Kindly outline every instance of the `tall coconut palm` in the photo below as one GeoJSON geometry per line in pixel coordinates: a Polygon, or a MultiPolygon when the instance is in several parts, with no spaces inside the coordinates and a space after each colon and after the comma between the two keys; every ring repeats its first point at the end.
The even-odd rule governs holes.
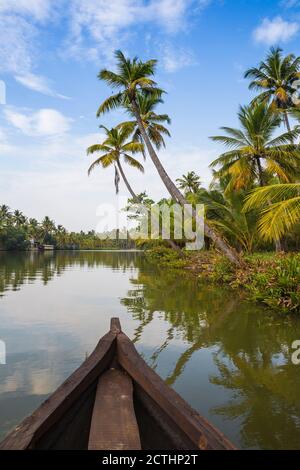
{"type": "Polygon", "coordinates": [[[2,227],[6,225],[8,221],[10,221],[12,217],[12,215],[8,206],[4,204],[3,203],[0,207],[0,226],[2,227]]]}
{"type": "Polygon", "coordinates": [[[291,131],[287,111],[293,105],[292,96],[295,91],[293,84],[300,76],[300,57],[295,57],[292,53],[284,57],[281,48],[276,48],[271,48],[265,60],[260,63],[258,67],[248,69],[245,74],[245,78],[252,79],[248,88],[260,91],[259,96],[254,101],[271,103],[272,109],[282,111],[287,129],[291,131]]]}
{"type": "Polygon", "coordinates": [[[30,218],[28,221],[27,227],[27,231],[30,237],[35,241],[39,238],[41,231],[40,225],[39,225],[38,221],[34,218],[30,218]]]}
{"type": "Polygon", "coordinates": [[[41,223],[41,235],[44,242],[52,236],[56,229],[55,222],[52,220],[47,216],[45,216],[41,223]]]}
{"type": "Polygon", "coordinates": [[[91,164],[88,170],[89,175],[95,168],[100,165],[104,168],[114,165],[115,169],[115,184],[117,194],[119,189],[119,172],[129,192],[134,199],[137,197],[130,184],[123,170],[121,163],[121,156],[126,163],[142,172],[145,170],[139,161],[132,157],[132,154],[136,154],[142,152],[143,148],[143,144],[135,141],[128,141],[128,138],[132,132],[132,128],[129,126],[124,126],[118,129],[116,128],[109,129],[103,126],[99,126],[104,130],[106,137],[102,144],[94,144],[87,149],[87,153],[88,155],[99,152],[103,154],[91,164]]]}
{"type": "Polygon", "coordinates": [[[185,194],[190,193],[195,193],[199,190],[201,183],[200,178],[193,170],[185,175],[184,175],[180,178],[176,179],[176,180],[179,184],[178,183],[179,188],[183,190],[185,194]]]}
{"type": "Polygon", "coordinates": [[[13,213],[13,221],[16,227],[19,227],[25,224],[27,219],[26,218],[21,211],[17,210],[16,209],[13,213]]]}
{"type": "Polygon", "coordinates": [[[251,187],[257,180],[260,186],[266,186],[269,178],[275,175],[283,182],[293,181],[300,173],[300,153],[299,146],[293,144],[294,139],[300,134],[298,129],[286,132],[274,138],[274,133],[280,124],[280,117],[272,112],[270,106],[263,102],[240,108],[238,115],[240,123],[240,129],[225,127],[220,128],[228,135],[215,136],[211,137],[213,141],[224,144],[229,150],[221,155],[211,163],[211,167],[220,167],[215,176],[230,175],[227,191],[245,189],[251,187]]]}
{"type": "Polygon", "coordinates": [[[245,200],[244,212],[254,208],[261,210],[261,216],[258,224],[260,236],[267,240],[278,240],[288,232],[295,226],[300,223],[300,183],[292,183],[288,184],[277,184],[255,189],[245,200]]]}
{"type": "MultiPolygon", "coordinates": [[[[136,100],[143,125],[151,143],[159,150],[162,146],[165,147],[165,143],[164,136],[170,136],[170,132],[162,123],[170,124],[172,119],[166,114],[158,114],[154,111],[158,104],[163,103],[162,99],[152,95],[147,95],[140,93],[136,93],[136,100]]],[[[132,126],[133,140],[143,143],[142,137],[137,120],[132,120],[121,123],[116,127],[132,126]]],[[[130,105],[128,105],[127,110],[130,115],[134,118],[135,116],[130,105]]]]}
{"type": "Polygon", "coordinates": [[[68,235],[67,231],[65,227],[59,224],[56,229],[55,233],[58,243],[59,246],[62,247],[66,245],[68,240],[68,235]]]}
{"type": "MultiPolygon", "coordinates": [[[[171,179],[162,164],[150,140],[143,123],[139,109],[137,99],[137,94],[149,95],[157,99],[161,98],[163,91],[157,85],[153,78],[157,62],[156,60],[150,60],[143,62],[136,57],[133,60],[125,58],[124,54],[120,51],[116,51],[115,55],[117,62],[117,73],[106,69],[101,70],[98,76],[100,80],[104,81],[113,88],[119,90],[114,94],[108,97],[100,106],[97,113],[97,116],[120,107],[127,109],[130,106],[138,124],[139,130],[147,149],[151,159],[155,166],[165,186],[173,199],[183,205],[187,203],[186,199],[171,179]]],[[[218,248],[235,264],[240,265],[241,261],[236,252],[205,222],[205,234],[213,240],[218,248]]]]}

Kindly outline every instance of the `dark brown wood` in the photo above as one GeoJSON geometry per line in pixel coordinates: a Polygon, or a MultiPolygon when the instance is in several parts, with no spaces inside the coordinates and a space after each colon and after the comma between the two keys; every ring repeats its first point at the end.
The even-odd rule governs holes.
{"type": "Polygon", "coordinates": [[[120,321],[118,317],[112,317],[110,323],[110,331],[114,334],[119,334],[121,331],[121,326],[120,321]]]}
{"type": "Polygon", "coordinates": [[[172,449],[231,450],[236,449],[224,436],[194,410],[151,369],[142,359],[129,339],[121,330],[120,320],[114,317],[111,321],[110,331],[101,339],[93,352],[87,359],[38,409],[11,432],[0,445],[0,450],[49,449],[141,449],[172,449]]]}
{"type": "Polygon", "coordinates": [[[90,450],[140,450],[141,446],[140,437],[133,404],[133,387],[131,378],[124,371],[117,369],[111,369],[101,375],[99,380],[96,395],[91,424],[88,448],[90,450]]]}
{"type": "Polygon", "coordinates": [[[52,427],[56,425],[60,419],[82,394],[99,376],[102,372],[108,368],[115,354],[116,343],[115,345],[116,334],[110,331],[99,342],[96,348],[83,364],[35,411],[32,415],[27,418],[8,435],[0,445],[0,450],[22,450],[35,447],[35,443],[52,427]]]}
{"type": "Polygon", "coordinates": [[[134,388],[134,393],[135,397],[134,401],[137,419],[140,431],[141,443],[143,450],[196,450],[198,449],[192,441],[188,437],[160,407],[151,398],[136,382],[134,388]]]}
{"type": "Polygon", "coordinates": [[[88,449],[88,444],[91,421],[95,398],[96,393],[97,383],[93,383],[66,412],[59,421],[40,437],[34,444],[34,449],[39,450],[67,450],[69,449],[84,450],[88,449]]]}
{"type": "Polygon", "coordinates": [[[169,417],[172,421],[175,427],[180,428],[193,443],[195,447],[201,450],[232,450],[236,448],[228,441],[224,435],[217,430],[194,410],[172,389],[167,386],[163,381],[145,362],[137,352],[133,344],[124,333],[120,333],[117,338],[118,361],[133,379],[169,417]]]}

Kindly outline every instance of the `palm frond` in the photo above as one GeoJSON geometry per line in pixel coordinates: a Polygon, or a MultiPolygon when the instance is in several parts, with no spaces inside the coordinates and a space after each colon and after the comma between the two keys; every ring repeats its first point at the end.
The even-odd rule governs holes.
{"type": "Polygon", "coordinates": [[[130,165],[132,167],[137,169],[142,172],[144,172],[144,168],[142,164],[135,159],[129,155],[127,154],[123,154],[124,159],[126,163],[130,165]]]}
{"type": "Polygon", "coordinates": [[[300,222],[300,196],[298,196],[293,198],[275,203],[263,211],[262,215],[258,223],[259,232],[262,237],[267,240],[279,240],[285,234],[293,228],[296,224],[300,222]]]}
{"type": "Polygon", "coordinates": [[[107,98],[99,107],[97,111],[97,117],[101,116],[100,115],[120,107],[124,104],[124,96],[123,92],[121,92],[107,98]]]}

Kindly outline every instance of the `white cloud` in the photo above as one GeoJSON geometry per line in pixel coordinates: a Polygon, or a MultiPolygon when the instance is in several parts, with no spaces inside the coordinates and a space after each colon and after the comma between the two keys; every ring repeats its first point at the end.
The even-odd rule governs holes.
{"type": "MultiPolygon", "coordinates": [[[[35,91],[55,97],[64,98],[64,96],[56,92],[47,78],[35,72],[40,52],[37,43],[40,30],[46,23],[53,22],[53,18],[60,22],[63,18],[66,23],[65,28],[65,39],[62,48],[62,54],[82,59],[99,60],[109,62],[115,49],[124,46],[130,36],[135,34],[135,27],[152,23],[158,25],[160,29],[168,33],[174,33],[186,27],[188,15],[208,5],[211,0],[75,0],[56,2],[49,0],[0,0],[0,44],[0,73],[5,72],[13,74],[19,83],[35,91]]],[[[180,60],[183,65],[186,59],[182,54],[180,60]]]]}
{"type": "Polygon", "coordinates": [[[35,40],[39,34],[38,23],[50,18],[51,7],[52,3],[48,0],[0,0],[0,42],[1,46],[0,51],[0,72],[13,74],[17,81],[28,88],[50,96],[61,98],[65,97],[53,90],[49,80],[46,78],[33,72],[35,63],[37,58],[37,49],[35,46],[35,40]]]}
{"type": "MultiPolygon", "coordinates": [[[[41,219],[47,214],[57,222],[61,223],[71,230],[87,230],[96,228],[99,218],[96,213],[98,206],[104,203],[117,203],[114,186],[114,173],[113,168],[95,170],[89,178],[86,171],[96,155],[86,157],[86,148],[92,144],[101,141],[103,137],[100,132],[82,135],[76,135],[69,132],[54,138],[28,139],[25,145],[23,140],[18,141],[18,136],[12,134],[13,143],[8,142],[9,132],[6,145],[3,152],[0,144],[0,158],[2,170],[0,174],[0,199],[11,207],[20,209],[29,216],[41,219]],[[10,169],[5,170],[9,156],[10,169]]],[[[170,146],[166,150],[162,151],[160,157],[172,179],[178,178],[184,173],[193,169],[201,175],[201,180],[206,183],[211,179],[211,173],[208,165],[212,158],[211,151],[192,146],[170,146]]],[[[127,165],[123,165],[128,179],[137,193],[146,190],[148,194],[157,200],[168,195],[149,157],[145,162],[145,174],[141,174],[127,165]]],[[[121,180],[120,185],[120,198],[129,197],[125,186],[121,180]]]]}
{"type": "Polygon", "coordinates": [[[279,15],[273,19],[265,18],[259,26],[254,30],[253,35],[256,42],[271,45],[282,42],[286,42],[293,38],[297,34],[299,30],[299,24],[295,22],[291,22],[283,20],[279,15]]]}
{"type": "Polygon", "coordinates": [[[32,66],[32,58],[34,54],[32,45],[36,31],[34,27],[27,21],[21,17],[12,14],[2,15],[0,12],[0,21],[1,25],[0,32],[0,72],[16,73],[18,71],[29,70],[32,66]]]}
{"type": "Polygon", "coordinates": [[[34,74],[29,72],[21,75],[15,75],[15,79],[24,86],[30,89],[41,93],[47,95],[64,99],[70,99],[66,96],[58,93],[54,91],[49,80],[42,76],[34,74]]]}
{"type": "Polygon", "coordinates": [[[38,20],[43,20],[49,15],[51,6],[51,1],[47,0],[0,0],[0,13],[15,13],[29,15],[38,20]]]}
{"type": "Polygon", "coordinates": [[[297,6],[299,6],[300,3],[299,0],[283,0],[279,3],[281,4],[279,5],[285,8],[293,8],[297,6]]]}
{"type": "Polygon", "coordinates": [[[110,58],[113,51],[122,44],[123,45],[126,38],[130,33],[129,28],[133,25],[137,26],[141,24],[154,23],[158,25],[164,30],[168,32],[176,32],[186,26],[186,18],[190,8],[194,6],[203,7],[209,4],[211,0],[109,0],[99,0],[96,2],[93,0],[73,0],[71,5],[70,16],[70,34],[68,42],[67,52],[74,56],[83,57],[92,59],[101,58],[110,58]]]}
{"type": "Polygon", "coordinates": [[[164,67],[167,72],[175,72],[182,68],[196,64],[194,56],[192,52],[183,48],[177,49],[169,45],[168,45],[163,48],[162,61],[164,67]]]}
{"type": "Polygon", "coordinates": [[[70,119],[66,117],[58,111],[53,109],[42,109],[37,112],[24,114],[17,111],[11,108],[6,108],[4,112],[6,118],[8,122],[18,129],[22,131],[22,133],[28,136],[56,136],[67,132],[70,128],[70,119]]]}

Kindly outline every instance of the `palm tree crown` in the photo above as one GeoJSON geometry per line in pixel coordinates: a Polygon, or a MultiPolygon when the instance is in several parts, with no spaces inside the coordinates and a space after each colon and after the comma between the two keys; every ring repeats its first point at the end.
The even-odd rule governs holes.
{"type": "MultiPolygon", "coordinates": [[[[295,91],[293,84],[300,76],[300,57],[295,57],[292,53],[284,57],[280,48],[271,48],[266,60],[261,62],[258,67],[248,69],[245,74],[245,78],[251,78],[249,88],[262,92],[253,100],[259,102],[264,101],[270,103],[273,110],[286,110],[293,105],[292,96],[295,91]]],[[[286,112],[284,114],[286,124],[288,129],[290,128],[286,112]]]]}
{"type": "Polygon", "coordinates": [[[27,219],[26,218],[21,211],[17,210],[15,210],[13,214],[13,218],[14,224],[18,227],[19,227],[24,224],[25,224],[27,219]]]}
{"type": "Polygon", "coordinates": [[[183,190],[186,193],[195,193],[199,190],[201,183],[200,178],[193,170],[185,175],[184,175],[180,178],[176,179],[176,180],[179,184],[179,188],[183,190]]]}
{"type": "Polygon", "coordinates": [[[156,82],[150,77],[154,76],[157,60],[154,59],[143,62],[136,57],[132,59],[126,58],[120,50],[118,50],[114,53],[117,60],[117,73],[104,69],[98,74],[98,78],[104,81],[113,88],[120,89],[118,93],[112,95],[105,100],[100,106],[97,113],[97,116],[114,109],[123,106],[127,107],[136,99],[137,91],[139,90],[144,93],[160,99],[164,92],[156,86],[156,82]]]}
{"type": "Polygon", "coordinates": [[[294,139],[299,135],[299,130],[296,129],[292,131],[286,132],[276,137],[273,137],[274,132],[280,124],[280,117],[272,112],[272,109],[265,103],[257,103],[245,107],[241,107],[238,115],[241,126],[241,129],[237,129],[228,127],[221,127],[228,134],[224,136],[215,136],[211,138],[216,142],[220,142],[229,148],[229,151],[222,154],[215,160],[211,164],[212,167],[218,166],[222,167],[216,172],[216,176],[230,175],[230,181],[226,190],[236,189],[240,189],[249,187],[258,179],[260,186],[265,186],[267,178],[276,175],[282,182],[289,182],[299,175],[300,167],[300,151],[298,146],[293,144],[294,139]]]}
{"type": "MultiPolygon", "coordinates": [[[[142,122],[150,140],[155,146],[159,150],[162,146],[165,147],[164,135],[170,136],[170,131],[161,123],[165,122],[168,124],[172,123],[170,117],[166,114],[157,114],[155,111],[156,106],[164,101],[152,95],[144,94],[140,93],[136,93],[136,101],[140,114],[142,122]]],[[[127,121],[120,124],[116,127],[128,126],[132,125],[133,139],[142,143],[142,136],[137,121],[133,120],[134,121],[127,121]]],[[[134,119],[135,116],[130,105],[126,107],[128,112],[134,119]]]]}
{"type": "Polygon", "coordinates": [[[144,151],[143,150],[143,144],[135,141],[128,141],[128,138],[132,132],[132,127],[128,126],[124,126],[121,128],[115,128],[109,129],[103,126],[99,126],[104,130],[106,137],[101,144],[94,144],[87,149],[87,155],[99,152],[103,154],[95,160],[90,166],[88,170],[89,175],[95,168],[100,165],[104,168],[114,165],[115,169],[115,182],[116,192],[118,192],[119,182],[119,171],[127,186],[128,182],[125,176],[121,164],[120,159],[122,156],[126,163],[142,172],[144,171],[142,164],[131,155],[144,151]]]}

